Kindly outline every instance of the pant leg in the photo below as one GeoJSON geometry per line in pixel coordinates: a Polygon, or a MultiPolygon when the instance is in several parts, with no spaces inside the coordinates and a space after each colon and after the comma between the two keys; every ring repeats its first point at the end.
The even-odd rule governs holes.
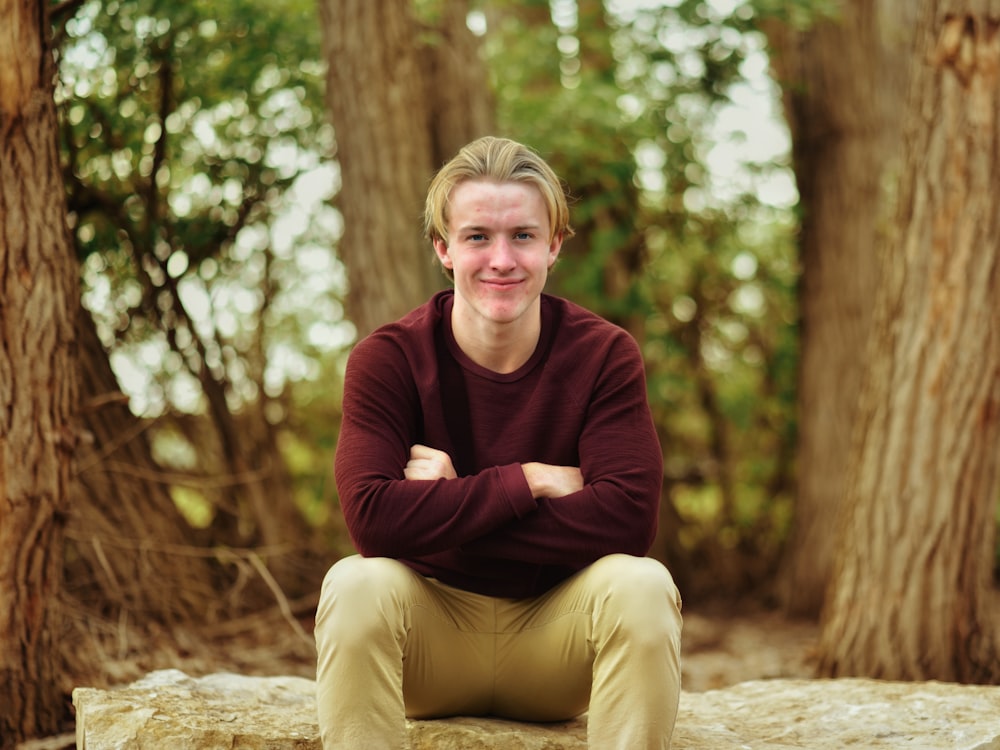
{"type": "Polygon", "coordinates": [[[680,595],[667,569],[655,560],[616,555],[594,564],[593,585],[599,595],[594,613],[594,647],[596,651],[588,730],[589,744],[595,750],[665,750],[669,748],[678,709],[681,685],[680,649],[682,624],[680,595]]]}
{"type": "Polygon", "coordinates": [[[402,656],[405,639],[408,590],[407,572],[396,569],[396,563],[378,558],[367,559],[353,556],[341,560],[331,567],[324,580],[316,615],[315,634],[317,649],[317,710],[322,743],[325,750],[369,747],[373,750],[397,750],[407,746],[402,690],[402,656]]]}
{"type": "Polygon", "coordinates": [[[316,616],[317,672],[317,710],[321,737],[325,750],[400,750],[407,747],[405,716],[422,717],[485,712],[492,697],[493,600],[450,588],[421,576],[394,559],[350,556],[334,564],[324,581],[316,616]]]}
{"type": "Polygon", "coordinates": [[[669,572],[654,559],[613,554],[598,561],[538,599],[523,603],[511,602],[508,614],[501,618],[499,628],[509,634],[498,645],[496,712],[516,718],[546,720],[566,718],[581,712],[589,702],[589,746],[594,750],[666,750],[669,746],[680,697],[680,598],[669,572]]]}

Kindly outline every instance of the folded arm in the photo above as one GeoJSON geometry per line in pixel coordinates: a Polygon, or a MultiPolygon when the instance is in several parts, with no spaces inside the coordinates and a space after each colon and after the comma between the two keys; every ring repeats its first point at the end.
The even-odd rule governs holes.
{"type": "Polygon", "coordinates": [[[393,347],[377,341],[357,345],[345,375],[343,414],[335,465],[338,494],[351,537],[359,552],[367,556],[416,557],[459,547],[535,510],[537,504],[518,464],[491,467],[471,476],[457,477],[446,453],[416,443],[413,439],[421,433],[419,421],[423,408],[415,387],[393,347]]]}
{"type": "Polygon", "coordinates": [[[463,546],[467,554],[539,564],[582,566],[610,553],[647,554],[656,533],[662,480],[662,454],[646,399],[645,380],[638,349],[630,339],[614,359],[614,365],[605,367],[585,408],[586,418],[578,444],[580,468],[527,463],[522,468],[539,506],[533,513],[508,523],[463,546]]]}

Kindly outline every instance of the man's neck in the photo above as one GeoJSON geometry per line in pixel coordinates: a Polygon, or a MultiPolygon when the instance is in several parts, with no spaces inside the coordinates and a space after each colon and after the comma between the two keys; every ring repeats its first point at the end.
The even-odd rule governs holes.
{"type": "Polygon", "coordinates": [[[451,319],[453,336],[460,349],[475,363],[491,371],[503,374],[514,372],[526,363],[535,351],[540,336],[541,322],[540,308],[536,307],[517,320],[509,323],[498,323],[478,318],[466,318],[453,308],[451,319]]]}

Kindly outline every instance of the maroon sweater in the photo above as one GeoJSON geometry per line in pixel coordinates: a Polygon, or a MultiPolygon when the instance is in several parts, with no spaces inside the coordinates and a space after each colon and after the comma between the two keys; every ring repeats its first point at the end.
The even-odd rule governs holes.
{"type": "Polygon", "coordinates": [[[635,341],[623,330],[566,300],[543,294],[541,338],[531,359],[514,373],[499,374],[478,366],[462,353],[453,338],[449,321],[454,292],[445,290],[397,322],[378,329],[355,346],[346,369],[342,425],[334,467],[340,500],[353,542],[362,555],[397,558],[415,570],[453,586],[482,594],[515,598],[538,595],[599,558],[613,552],[646,555],[655,534],[662,475],[662,455],[647,403],[642,359],[635,341]],[[558,499],[533,498],[519,464],[532,461],[581,467],[583,490],[558,499]],[[449,453],[458,477],[450,480],[407,480],[402,477],[411,444],[420,443],[449,453]]]}

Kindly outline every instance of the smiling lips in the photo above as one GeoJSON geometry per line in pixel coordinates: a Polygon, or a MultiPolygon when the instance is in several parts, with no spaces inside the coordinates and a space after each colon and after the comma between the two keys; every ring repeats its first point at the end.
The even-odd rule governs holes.
{"type": "Polygon", "coordinates": [[[481,282],[486,285],[491,287],[506,288],[510,288],[519,284],[524,280],[515,278],[499,278],[495,279],[482,279],[481,282]]]}

